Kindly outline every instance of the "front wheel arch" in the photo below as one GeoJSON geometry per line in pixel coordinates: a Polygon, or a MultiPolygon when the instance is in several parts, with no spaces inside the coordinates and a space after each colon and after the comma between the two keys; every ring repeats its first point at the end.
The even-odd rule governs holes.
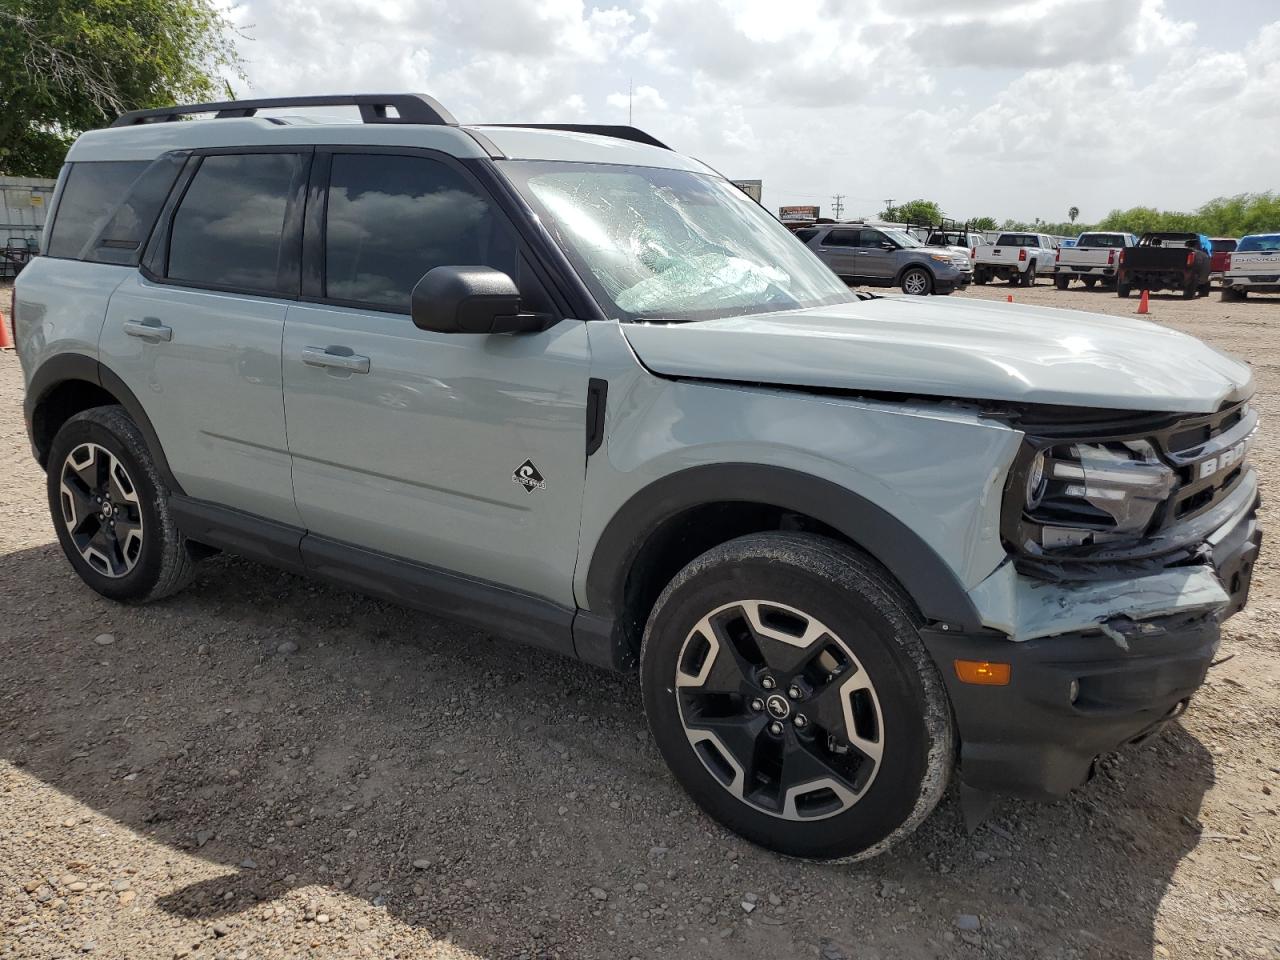
{"type": "MultiPolygon", "coordinates": [[[[676,557],[669,572],[664,566],[663,531],[678,530],[699,510],[759,508],[771,516],[807,520],[869,555],[895,579],[926,619],[969,630],[981,630],[981,620],[966,589],[951,568],[915,531],[879,505],[833,482],[785,467],[748,463],[719,463],[687,468],[660,478],[636,493],[617,510],[591,549],[584,589],[585,606],[594,623],[611,625],[609,643],[614,651],[633,656],[653,602],[669,580],[693,556],[676,557]],[[637,591],[633,574],[657,574],[646,589],[637,591]]],[[[743,526],[728,533],[724,540],[744,534],[779,528],[775,526],[743,526]]]]}
{"type": "Polygon", "coordinates": [[[892,285],[901,287],[907,274],[913,271],[918,270],[926,274],[929,281],[929,293],[931,293],[936,289],[937,283],[936,276],[930,268],[920,263],[911,263],[900,270],[892,285]]]}

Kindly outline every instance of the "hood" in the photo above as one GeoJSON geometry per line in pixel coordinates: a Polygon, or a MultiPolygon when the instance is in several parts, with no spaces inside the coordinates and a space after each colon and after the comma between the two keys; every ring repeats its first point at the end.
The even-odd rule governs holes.
{"type": "Polygon", "coordinates": [[[1135,319],[964,298],[883,297],[819,308],[678,324],[636,323],[621,327],[643,364],[659,375],[971,399],[1162,412],[1205,413],[1252,393],[1251,368],[1188,335],[1135,319]]]}

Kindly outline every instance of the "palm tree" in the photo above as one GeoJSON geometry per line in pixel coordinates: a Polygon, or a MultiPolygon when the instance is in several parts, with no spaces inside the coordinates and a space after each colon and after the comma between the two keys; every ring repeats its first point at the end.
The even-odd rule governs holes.
{"type": "Polygon", "coordinates": [[[1075,206],[1071,206],[1069,209],[1068,215],[1071,222],[1073,225],[1080,213],[1079,208],[1075,206]]]}

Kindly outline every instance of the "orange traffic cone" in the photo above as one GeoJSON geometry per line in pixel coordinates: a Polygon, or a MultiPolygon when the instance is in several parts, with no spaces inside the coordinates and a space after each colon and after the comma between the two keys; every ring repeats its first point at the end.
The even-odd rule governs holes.
{"type": "Polygon", "coordinates": [[[1014,299],[1012,294],[1008,294],[1006,298],[1006,302],[1013,303],[1014,299]]]}
{"type": "Polygon", "coordinates": [[[0,313],[0,350],[8,350],[14,348],[14,341],[9,326],[9,324],[2,311],[0,313]]]}
{"type": "Polygon", "coordinates": [[[1137,314],[1141,315],[1145,315],[1149,313],[1149,291],[1145,289],[1142,292],[1137,314]]]}

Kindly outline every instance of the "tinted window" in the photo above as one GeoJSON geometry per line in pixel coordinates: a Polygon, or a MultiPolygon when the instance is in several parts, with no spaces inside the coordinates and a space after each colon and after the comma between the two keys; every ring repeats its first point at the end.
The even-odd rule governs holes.
{"type": "Polygon", "coordinates": [[[295,251],[287,250],[282,239],[289,200],[299,185],[304,161],[296,154],[261,154],[205,156],[174,217],[169,252],[168,278],[208,286],[271,293],[288,289],[290,277],[280,275],[296,268],[295,251]]]}
{"type": "Polygon", "coordinates": [[[817,228],[801,228],[793,231],[794,235],[800,240],[806,244],[820,232],[817,228]]]}
{"type": "Polygon", "coordinates": [[[185,156],[161,158],[150,165],[136,180],[127,194],[95,238],[86,259],[98,262],[135,265],[139,262],[142,245],[146,242],[163,205],[186,160],[185,156]]]}
{"type": "Polygon", "coordinates": [[[84,249],[105,222],[136,178],[148,165],[148,161],[71,163],[58,204],[48,248],[48,256],[80,259],[84,254],[84,249]]]}
{"type": "Polygon", "coordinates": [[[1126,236],[1119,234],[1095,233],[1081,234],[1077,242],[1077,247],[1104,248],[1122,248],[1126,246],[1126,236]]]}
{"type": "Polygon", "coordinates": [[[860,238],[862,231],[854,229],[832,229],[822,241],[823,246],[844,246],[855,247],[860,245],[860,238]]]}
{"type": "Polygon", "coordinates": [[[1247,236],[1240,241],[1236,252],[1273,252],[1280,251],[1280,234],[1273,235],[1261,235],[1247,236]]]}
{"type": "Polygon", "coordinates": [[[510,228],[493,207],[461,174],[441,162],[421,157],[337,154],[333,158],[326,218],[326,295],[331,298],[388,307],[408,312],[411,291],[425,273],[436,266],[487,265],[517,278],[517,244],[510,228]]]}
{"type": "Polygon", "coordinates": [[[1035,247],[1039,245],[1038,238],[1034,235],[1018,234],[1002,234],[996,241],[996,246],[1035,247]]]}
{"type": "Polygon", "coordinates": [[[1233,239],[1214,239],[1212,242],[1212,248],[1214,253],[1227,252],[1234,252],[1237,248],[1237,241],[1233,239]]]}

